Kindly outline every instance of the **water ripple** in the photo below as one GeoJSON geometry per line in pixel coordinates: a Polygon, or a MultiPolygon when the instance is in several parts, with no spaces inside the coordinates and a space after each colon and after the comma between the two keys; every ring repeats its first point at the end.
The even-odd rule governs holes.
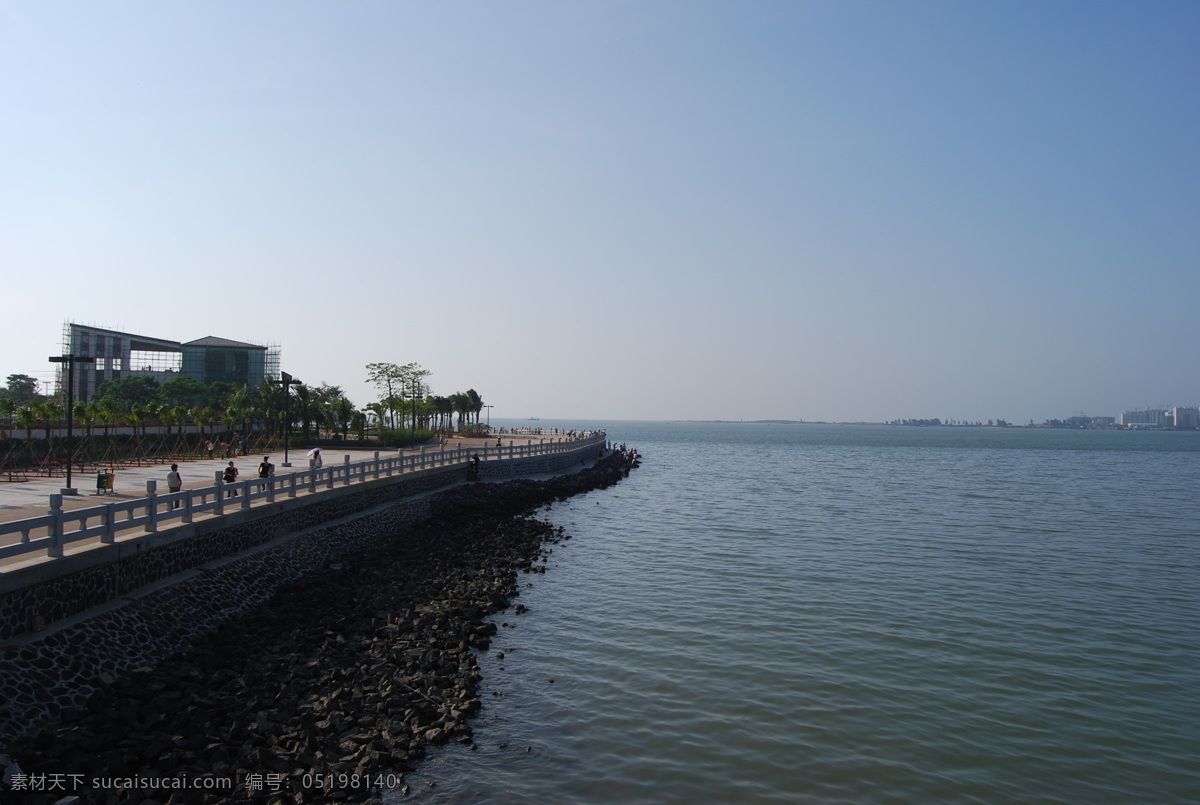
{"type": "Polygon", "coordinates": [[[503,695],[488,701],[477,730],[478,751],[448,749],[413,777],[422,801],[626,803],[827,802],[1192,802],[1200,798],[1200,505],[1196,498],[1199,440],[1161,434],[913,433],[913,429],[770,429],[648,426],[618,435],[647,453],[646,465],[619,486],[556,506],[549,517],[576,536],[555,549],[550,568],[521,595],[531,610],[497,638],[507,657],[483,656],[485,684],[503,695]]]}

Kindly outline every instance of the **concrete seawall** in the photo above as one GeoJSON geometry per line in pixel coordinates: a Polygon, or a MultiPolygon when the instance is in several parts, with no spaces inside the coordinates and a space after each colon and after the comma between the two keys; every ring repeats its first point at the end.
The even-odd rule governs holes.
{"type": "MultiPolygon", "coordinates": [[[[290,499],[110,545],[6,574],[6,590],[0,600],[0,623],[5,633],[0,653],[0,748],[55,719],[71,720],[93,693],[122,675],[149,666],[187,646],[188,641],[271,596],[276,590],[336,563],[341,557],[430,518],[429,495],[466,483],[470,470],[460,466],[431,469],[327,491],[313,497],[290,499]]],[[[492,462],[480,466],[482,480],[570,472],[594,462],[595,444],[570,453],[492,462]]]]}

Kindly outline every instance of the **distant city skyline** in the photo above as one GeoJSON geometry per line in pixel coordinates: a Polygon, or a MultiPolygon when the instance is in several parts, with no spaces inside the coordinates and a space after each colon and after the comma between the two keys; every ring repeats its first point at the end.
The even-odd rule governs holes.
{"type": "Polygon", "coordinates": [[[22,372],[49,382],[64,320],[125,331],[279,344],[283,371],[341,387],[359,407],[377,398],[364,369],[369,362],[420,363],[437,394],[476,388],[498,418],[880,420],[915,415],[1039,422],[1082,410],[1107,415],[1160,400],[1200,402],[1200,357],[1193,348],[1199,283],[1200,4],[1194,2],[1054,4],[1039,2],[659,2],[315,4],[311,3],[0,2],[0,253],[7,305],[0,377],[22,372]]]}

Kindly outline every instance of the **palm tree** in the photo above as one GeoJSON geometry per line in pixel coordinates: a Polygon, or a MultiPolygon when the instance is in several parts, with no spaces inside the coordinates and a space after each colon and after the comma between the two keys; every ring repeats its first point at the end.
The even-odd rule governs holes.
{"type": "Polygon", "coordinates": [[[279,433],[283,417],[284,405],[283,390],[269,379],[264,379],[255,396],[257,401],[255,415],[262,422],[266,429],[268,438],[273,438],[279,433]]]}
{"type": "Polygon", "coordinates": [[[190,414],[192,419],[200,429],[200,434],[202,438],[206,435],[205,428],[211,421],[210,409],[200,406],[196,406],[191,409],[190,414]]]}
{"type": "Polygon", "coordinates": [[[454,408],[450,399],[443,396],[433,396],[431,399],[437,420],[437,425],[436,430],[443,432],[448,429],[447,421],[451,418],[454,408]]]}
{"type": "Polygon", "coordinates": [[[161,406],[157,403],[152,401],[145,404],[145,419],[143,420],[142,431],[143,438],[147,436],[147,427],[150,422],[159,418],[161,406]]]}
{"type": "Polygon", "coordinates": [[[470,401],[466,394],[461,392],[457,392],[449,397],[454,412],[458,414],[459,419],[458,426],[460,432],[463,428],[463,419],[470,410],[470,401]]]}
{"type": "Polygon", "coordinates": [[[47,450],[46,455],[48,459],[52,457],[53,453],[52,430],[63,417],[63,406],[53,399],[46,399],[34,404],[35,417],[40,421],[45,433],[47,450]]]}
{"type": "Polygon", "coordinates": [[[241,420],[241,431],[244,435],[248,433],[247,419],[253,410],[253,403],[250,395],[244,385],[230,396],[226,408],[226,418],[230,425],[231,431],[235,422],[241,420]]]}
{"type": "Polygon", "coordinates": [[[381,402],[372,402],[364,406],[364,410],[374,415],[379,429],[385,428],[386,423],[386,414],[388,410],[385,404],[381,402]]]}
{"type": "Polygon", "coordinates": [[[81,401],[75,403],[74,410],[74,414],[75,418],[83,423],[86,435],[89,439],[92,435],[93,427],[99,416],[99,412],[95,404],[81,401]]]}
{"type": "Polygon", "coordinates": [[[334,400],[331,405],[330,409],[333,420],[341,432],[343,440],[348,439],[348,432],[351,421],[355,413],[354,405],[346,397],[342,396],[334,400]]]}
{"type": "Polygon", "coordinates": [[[185,425],[188,417],[188,409],[186,405],[178,404],[170,408],[171,414],[177,424],[180,428],[180,434],[183,434],[185,425]]]}
{"type": "Polygon", "coordinates": [[[35,409],[38,418],[42,423],[46,435],[47,443],[50,443],[52,428],[64,417],[63,406],[54,400],[48,399],[36,404],[35,409]]]}
{"type": "Polygon", "coordinates": [[[177,413],[175,407],[164,407],[159,410],[159,419],[166,428],[166,434],[171,435],[173,426],[182,422],[177,413]]]}
{"type": "Polygon", "coordinates": [[[134,403],[130,405],[126,420],[132,427],[135,437],[137,434],[139,425],[144,427],[144,423],[148,415],[145,404],[139,403],[134,403]]]}
{"type": "Polygon", "coordinates": [[[483,409],[484,405],[482,398],[472,387],[465,392],[469,402],[469,412],[474,415],[475,423],[477,426],[479,423],[479,417],[480,413],[483,409]]]}
{"type": "Polygon", "coordinates": [[[311,439],[311,425],[314,419],[315,403],[314,395],[307,385],[300,384],[293,387],[293,392],[295,396],[295,404],[291,409],[293,419],[299,419],[302,424],[302,438],[307,444],[311,439]]]}
{"type": "Polygon", "coordinates": [[[109,427],[118,421],[118,413],[111,399],[106,398],[102,398],[91,403],[95,410],[97,420],[104,430],[104,435],[107,440],[109,433],[109,427]]]}
{"type": "Polygon", "coordinates": [[[26,441],[30,441],[32,428],[36,426],[39,419],[38,414],[33,405],[26,405],[16,409],[14,416],[14,423],[17,427],[25,429],[26,433],[26,441]]]}
{"type": "Polygon", "coordinates": [[[14,423],[17,427],[25,429],[26,433],[25,443],[30,461],[33,461],[33,455],[31,433],[38,421],[38,416],[36,411],[32,405],[26,405],[16,409],[14,416],[14,423]]]}

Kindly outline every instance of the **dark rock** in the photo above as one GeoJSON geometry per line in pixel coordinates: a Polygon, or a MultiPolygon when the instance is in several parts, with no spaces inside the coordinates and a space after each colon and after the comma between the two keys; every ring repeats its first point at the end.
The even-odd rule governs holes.
{"type": "MultiPolygon", "coordinates": [[[[23,742],[29,751],[19,759],[25,772],[146,777],[180,774],[234,777],[242,787],[250,775],[273,775],[284,781],[284,790],[170,791],[91,792],[89,802],[194,802],[307,802],[365,800],[370,792],[335,787],[301,789],[302,774],[405,773],[432,746],[454,740],[470,744],[470,718],[479,712],[480,671],[471,651],[487,649],[498,628],[483,619],[510,606],[521,570],[545,571],[545,564],[534,564],[564,532],[528,517],[551,501],[617,482],[629,466],[604,461],[595,468],[550,481],[468,485],[430,500],[432,519],[374,542],[276,593],[158,665],[123,673],[91,670],[101,689],[87,707],[62,714],[64,721],[23,742]]],[[[163,609],[163,631],[185,613],[191,602],[163,609]]],[[[123,635],[125,641],[154,642],[155,634],[123,635]]],[[[254,585],[238,580],[250,596],[254,585]]],[[[518,603],[515,614],[529,612],[518,603]]]]}

